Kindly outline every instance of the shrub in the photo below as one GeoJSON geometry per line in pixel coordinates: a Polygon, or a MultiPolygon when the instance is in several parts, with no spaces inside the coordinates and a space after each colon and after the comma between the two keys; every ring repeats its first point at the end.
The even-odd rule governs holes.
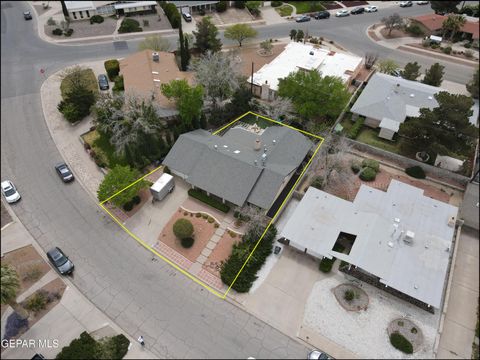
{"type": "Polygon", "coordinates": [[[432,43],[431,46],[432,49],[437,49],[441,46],[440,45],[436,43],[432,43]]]}
{"type": "Polygon", "coordinates": [[[334,44],[334,41],[333,40],[329,40],[330,45],[331,44],[334,44]]]}
{"type": "Polygon", "coordinates": [[[473,51],[469,50],[466,50],[464,53],[464,55],[468,58],[472,58],[473,56],[473,51]]]}
{"type": "Polygon", "coordinates": [[[401,327],[405,326],[404,325],[404,322],[400,320],[400,321],[397,322],[397,325],[401,327]]]}
{"type": "Polygon", "coordinates": [[[54,21],[52,17],[50,17],[49,19],[48,17],[47,24],[47,25],[52,26],[53,26],[57,25],[55,19],[54,21]]]}
{"type": "Polygon", "coordinates": [[[18,313],[14,312],[8,316],[6,324],[5,331],[3,339],[9,340],[13,337],[17,336],[23,328],[27,328],[28,330],[28,319],[22,319],[18,313]]]}
{"type": "Polygon", "coordinates": [[[420,36],[424,35],[424,32],[418,24],[412,24],[408,26],[407,25],[406,30],[407,32],[415,36],[420,36]]]}
{"type": "Polygon", "coordinates": [[[84,146],[85,150],[87,150],[91,149],[91,147],[89,143],[85,142],[84,141],[84,146]]]}
{"type": "Polygon", "coordinates": [[[34,294],[26,301],[25,306],[26,309],[32,311],[36,313],[44,309],[45,309],[47,303],[47,299],[43,292],[37,292],[34,294]]]}
{"type": "Polygon", "coordinates": [[[134,206],[134,203],[131,201],[128,202],[123,205],[123,209],[128,212],[132,210],[134,206]]]}
{"type": "Polygon", "coordinates": [[[203,215],[201,213],[197,213],[196,212],[195,217],[199,218],[203,215]]]}
{"type": "Polygon", "coordinates": [[[215,218],[209,217],[207,221],[209,222],[207,223],[212,223],[216,220],[213,219],[215,218]]]}
{"type": "Polygon", "coordinates": [[[365,118],[363,117],[359,117],[350,129],[348,136],[351,139],[356,139],[358,136],[363,125],[365,121],[365,118]]]}
{"type": "Polygon", "coordinates": [[[118,30],[118,33],[126,33],[137,32],[141,32],[143,31],[138,21],[133,19],[125,18],[122,22],[118,30]]]}
{"type": "Polygon", "coordinates": [[[271,1],[271,6],[274,7],[278,7],[282,5],[283,3],[283,1],[271,1]]]}
{"type": "Polygon", "coordinates": [[[113,346],[109,348],[113,349],[112,350],[111,357],[113,359],[123,359],[127,352],[128,352],[128,348],[130,344],[130,342],[126,336],[122,334],[119,334],[110,339],[110,341],[113,346]]]}
{"type": "Polygon", "coordinates": [[[179,219],[174,223],[173,228],[173,232],[177,238],[183,239],[186,238],[191,237],[194,231],[193,225],[192,224],[189,220],[185,219],[179,219]]]}
{"type": "Polygon", "coordinates": [[[188,215],[188,212],[186,211],[184,211],[183,215],[186,216],[188,215]]]}
{"type": "Polygon", "coordinates": [[[214,228],[218,228],[219,226],[218,222],[217,224],[216,222],[214,225],[214,228]]]}
{"type": "Polygon", "coordinates": [[[422,167],[418,166],[415,166],[407,168],[406,167],[405,171],[409,176],[420,179],[424,179],[426,176],[426,175],[422,167]]]}
{"type": "Polygon", "coordinates": [[[410,333],[417,334],[418,330],[414,327],[412,327],[410,331],[412,332],[410,333]]]}
{"type": "Polygon", "coordinates": [[[141,200],[141,197],[137,195],[132,198],[132,202],[135,204],[140,204],[141,200]]]}
{"type": "Polygon", "coordinates": [[[331,270],[336,259],[334,256],[331,260],[325,257],[320,261],[319,268],[319,270],[325,273],[329,273],[331,270]]]}
{"type": "Polygon", "coordinates": [[[361,165],[357,162],[353,162],[351,165],[351,169],[355,175],[356,174],[360,172],[359,171],[361,170],[361,165]]]}
{"type": "Polygon", "coordinates": [[[320,190],[322,190],[322,189],[324,185],[324,181],[322,177],[318,176],[316,176],[313,180],[310,185],[311,186],[320,190]]]}
{"type": "Polygon", "coordinates": [[[352,301],[355,297],[355,294],[353,290],[349,289],[344,291],[344,299],[348,302],[352,301]]]}
{"type": "Polygon", "coordinates": [[[70,37],[73,33],[75,31],[71,28],[70,28],[66,30],[64,34],[66,37],[70,37]]]}
{"type": "Polygon", "coordinates": [[[364,167],[359,176],[361,180],[367,181],[371,181],[375,180],[376,176],[376,171],[373,169],[369,167],[364,167]]]}
{"type": "Polygon", "coordinates": [[[42,273],[38,265],[32,265],[27,271],[23,277],[23,280],[26,281],[35,281],[39,279],[41,277],[42,273]]]}
{"type": "Polygon", "coordinates": [[[194,240],[192,237],[181,238],[181,244],[183,248],[189,248],[193,246],[194,240]]]}
{"type": "Polygon", "coordinates": [[[424,39],[422,42],[422,46],[425,47],[429,47],[430,45],[430,41],[428,39],[424,39]]]}
{"type": "Polygon", "coordinates": [[[94,16],[90,17],[90,24],[94,24],[95,23],[99,24],[104,22],[104,18],[102,16],[98,15],[92,15],[94,16]]]}
{"type": "Polygon", "coordinates": [[[440,50],[446,54],[450,54],[452,51],[452,47],[448,46],[446,47],[444,47],[440,50]]]}
{"type": "Polygon", "coordinates": [[[149,25],[149,21],[147,20],[143,20],[143,25],[144,27],[148,27],[149,25]]]}
{"type": "Polygon", "coordinates": [[[246,8],[245,7],[245,1],[234,1],[234,4],[235,8],[242,9],[246,8]]]}
{"type": "Polygon", "coordinates": [[[208,219],[208,215],[206,213],[202,213],[202,215],[201,215],[203,219],[208,219]]]}
{"type": "Polygon", "coordinates": [[[123,75],[119,75],[121,76],[116,76],[114,81],[114,85],[112,89],[112,91],[117,93],[121,91],[124,91],[124,80],[123,75]]]}
{"type": "Polygon", "coordinates": [[[165,166],[163,170],[163,173],[170,174],[171,174],[171,172],[169,168],[167,167],[169,166],[165,166]]]}
{"type": "Polygon", "coordinates": [[[390,341],[393,346],[397,349],[407,354],[412,354],[413,352],[413,347],[411,343],[404,336],[397,332],[395,332],[390,335],[390,341]]]}
{"type": "Polygon", "coordinates": [[[209,196],[203,192],[199,190],[195,189],[189,189],[188,192],[189,195],[225,213],[229,212],[230,208],[229,206],[209,196]]]}
{"type": "Polygon", "coordinates": [[[63,34],[63,30],[59,28],[54,28],[56,29],[52,30],[52,34],[57,36],[61,36],[63,34]]]}
{"type": "Polygon", "coordinates": [[[110,81],[114,81],[114,80],[119,74],[120,69],[119,62],[119,61],[115,59],[111,59],[104,62],[104,66],[107,73],[107,75],[110,81]]]}
{"type": "Polygon", "coordinates": [[[62,350],[56,355],[56,359],[92,359],[96,358],[97,346],[97,342],[85,331],[81,333],[79,338],[75,339],[67,346],[62,348],[62,350]]]}
{"type": "Polygon", "coordinates": [[[379,165],[378,161],[371,159],[364,159],[362,162],[362,167],[367,167],[372,169],[377,173],[379,170],[379,165]]]}
{"type": "Polygon", "coordinates": [[[464,47],[468,49],[470,49],[472,45],[472,43],[468,42],[464,44],[464,47]]]}
{"type": "Polygon", "coordinates": [[[216,11],[220,13],[225,12],[227,8],[227,2],[225,1],[219,1],[216,5],[216,11]]]}

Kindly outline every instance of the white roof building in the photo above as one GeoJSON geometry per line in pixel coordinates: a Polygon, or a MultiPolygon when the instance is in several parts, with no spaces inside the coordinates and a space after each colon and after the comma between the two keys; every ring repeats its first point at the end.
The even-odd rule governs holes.
{"type": "Polygon", "coordinates": [[[317,257],[336,257],[360,268],[376,277],[380,278],[380,282],[401,292],[436,308],[440,308],[452,245],[452,241],[458,208],[425,196],[423,190],[392,179],[387,192],[362,185],[354,201],[350,202],[310,187],[286,224],[281,235],[290,241],[290,245],[317,257]],[[356,236],[354,243],[348,255],[336,252],[332,250],[341,232],[356,236]]]}
{"type": "MultiPolygon", "coordinates": [[[[344,82],[348,82],[359,66],[362,62],[362,58],[355,56],[345,54],[318,48],[311,45],[295,42],[291,42],[285,47],[284,51],[271,62],[266,64],[253,75],[253,84],[259,86],[266,83],[270,85],[270,89],[277,91],[279,79],[287,77],[291,72],[295,72],[300,69],[309,70],[318,70],[324,76],[336,76],[342,78],[344,82]]],[[[249,80],[251,83],[251,76],[249,80]]]]}

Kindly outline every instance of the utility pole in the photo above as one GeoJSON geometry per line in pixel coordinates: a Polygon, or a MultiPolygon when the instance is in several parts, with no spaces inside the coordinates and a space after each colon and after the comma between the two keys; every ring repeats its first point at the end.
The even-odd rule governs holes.
{"type": "Polygon", "coordinates": [[[254,64],[252,61],[251,74],[251,93],[253,96],[253,80],[254,68],[254,64]]]}

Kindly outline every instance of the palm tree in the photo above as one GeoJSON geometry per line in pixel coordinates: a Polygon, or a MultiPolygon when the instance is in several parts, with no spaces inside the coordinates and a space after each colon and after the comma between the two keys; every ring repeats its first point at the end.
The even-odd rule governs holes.
{"type": "Polygon", "coordinates": [[[1,303],[10,305],[19,316],[23,319],[28,318],[28,313],[21,305],[17,303],[16,299],[18,290],[20,285],[17,272],[14,269],[7,265],[1,265],[1,303]]]}
{"type": "Polygon", "coordinates": [[[442,27],[444,34],[448,31],[452,32],[451,33],[450,40],[454,40],[453,39],[455,35],[463,26],[466,22],[466,19],[461,15],[449,15],[447,19],[443,21],[442,27]]]}

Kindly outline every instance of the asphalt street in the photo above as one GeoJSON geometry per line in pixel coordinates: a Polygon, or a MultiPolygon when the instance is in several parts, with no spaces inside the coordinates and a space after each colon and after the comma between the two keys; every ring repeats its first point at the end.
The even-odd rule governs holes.
{"type": "MultiPolygon", "coordinates": [[[[80,46],[59,46],[44,42],[37,37],[36,20],[25,22],[21,12],[30,9],[25,2],[1,1],[1,165],[2,179],[11,179],[17,186],[23,198],[13,209],[44,250],[59,245],[75,262],[76,268],[73,283],[97,306],[133,337],[144,335],[146,346],[160,358],[246,358],[250,356],[258,358],[304,358],[309,349],[226,301],[220,300],[160,260],[153,260],[151,254],[144,250],[105,215],[77,181],[65,186],[56,174],[53,165],[63,159],[50,136],[43,117],[39,89],[46,76],[68,65],[107,58],[121,57],[136,51],[139,40],[128,41],[124,48],[117,48],[111,43],[80,46]]],[[[398,52],[378,46],[366,37],[365,28],[375,19],[397,11],[406,14],[419,14],[428,12],[428,7],[413,7],[409,9],[389,9],[379,13],[324,21],[313,21],[308,24],[285,24],[258,28],[260,38],[275,38],[287,36],[291,28],[309,28],[309,34],[330,38],[361,56],[366,51],[376,50],[383,57],[389,57],[402,64],[414,60],[423,65],[433,63],[432,59],[407,53],[398,52]]],[[[446,63],[446,79],[466,83],[473,72],[472,68],[446,63]]],[[[176,44],[176,37],[170,37],[171,42],[176,44]]]]}

